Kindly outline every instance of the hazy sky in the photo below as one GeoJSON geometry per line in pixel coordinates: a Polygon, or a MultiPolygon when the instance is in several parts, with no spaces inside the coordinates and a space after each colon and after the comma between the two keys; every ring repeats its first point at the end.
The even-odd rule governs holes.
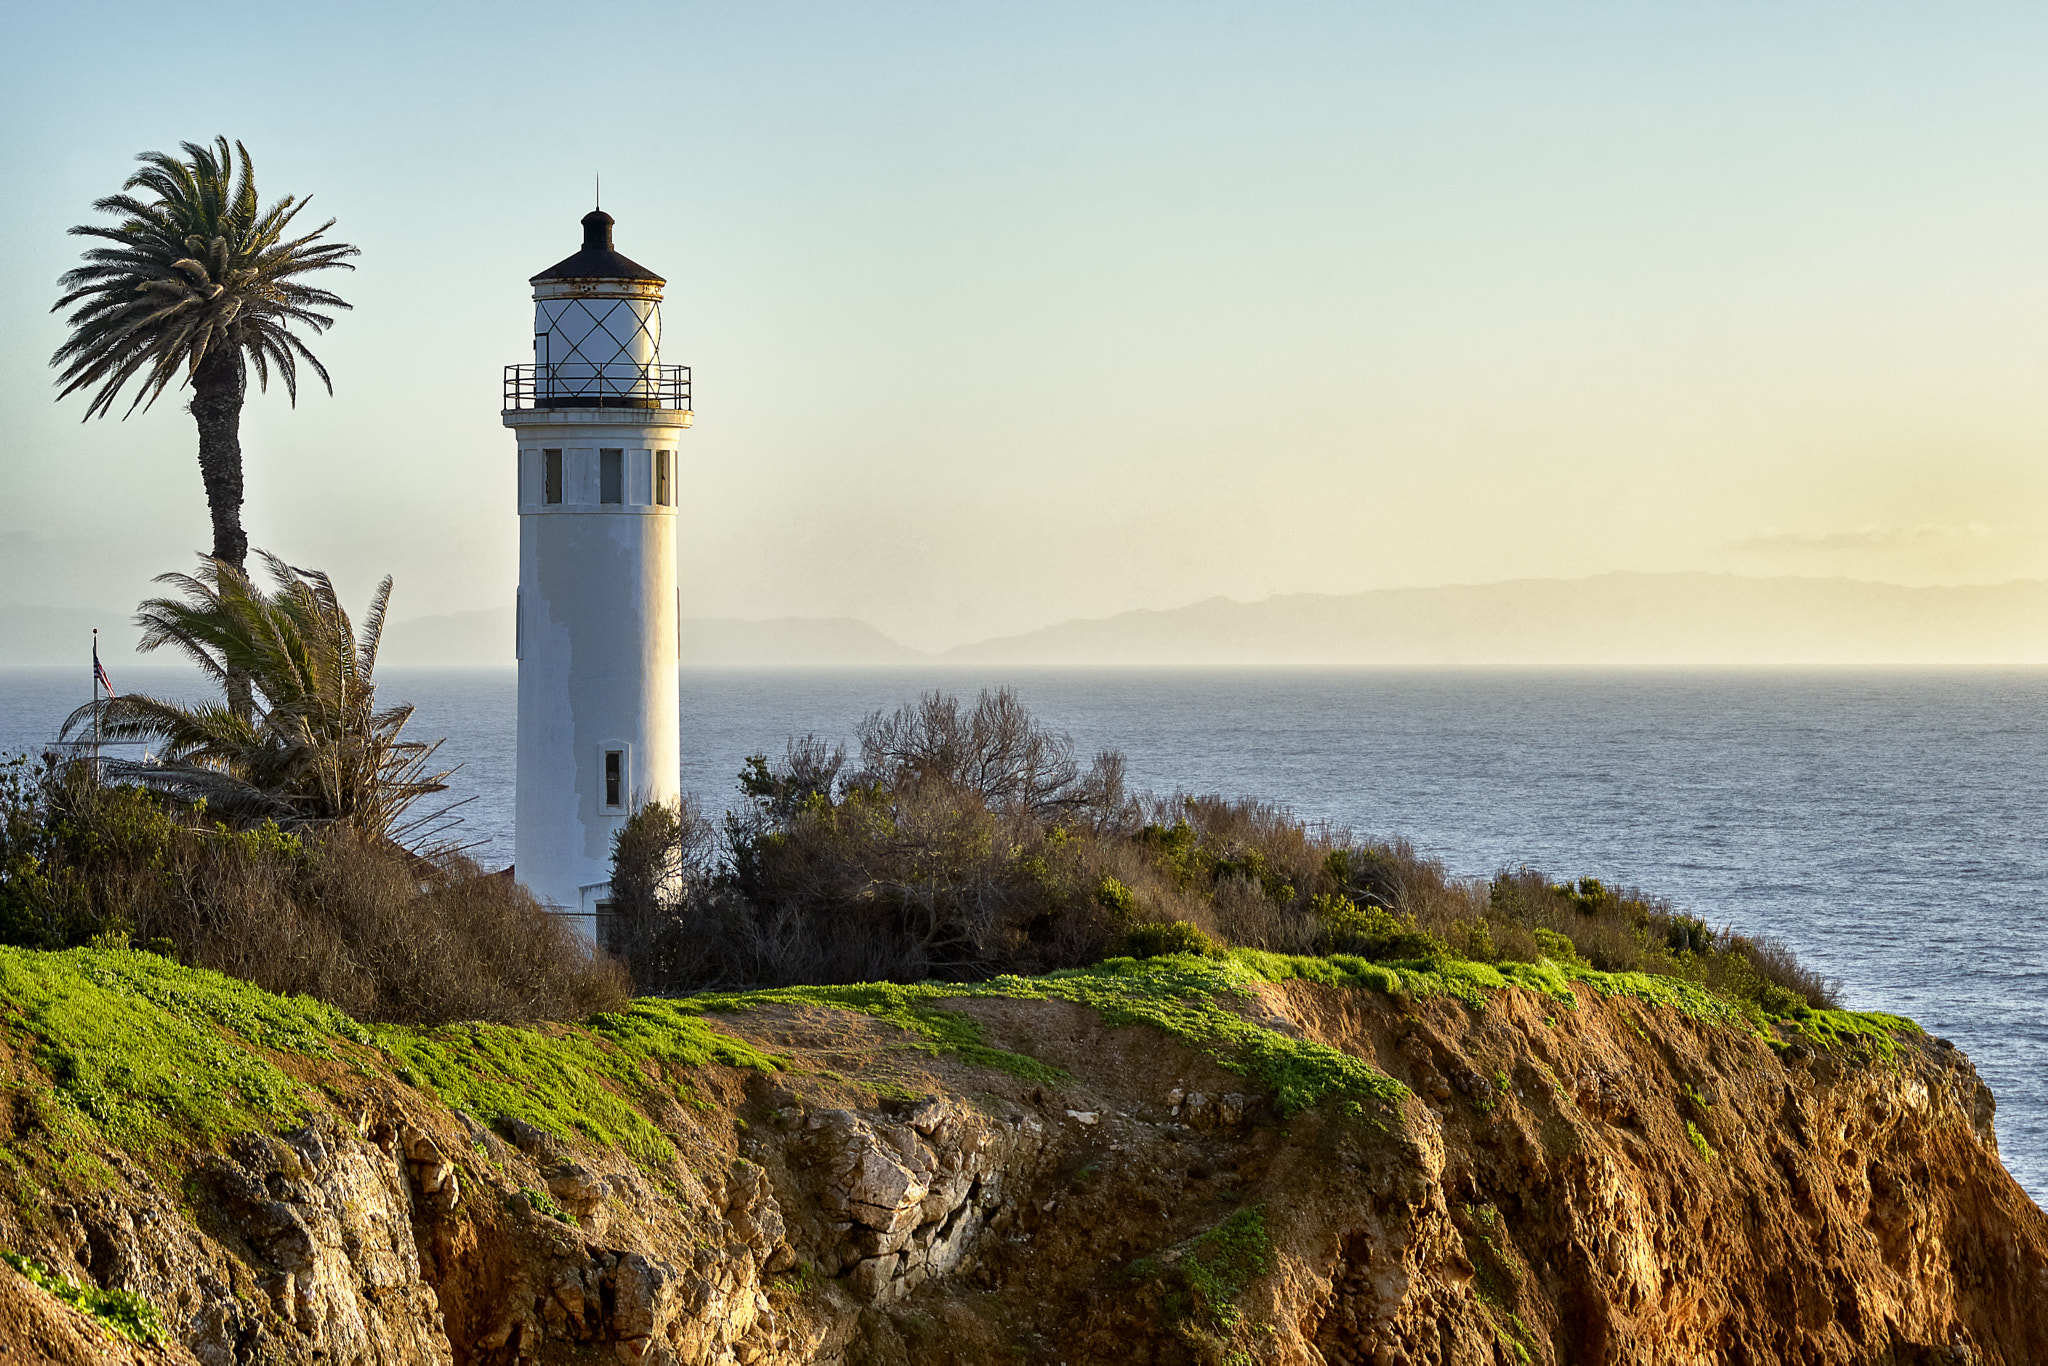
{"type": "Polygon", "coordinates": [[[511,435],[498,422],[500,367],[531,357],[528,276],[574,250],[597,170],[621,250],[668,276],[664,359],[694,366],[698,424],[686,440],[683,580],[693,615],[856,615],[925,648],[1087,615],[1203,599],[1636,569],[1819,573],[1926,583],[2048,575],[2048,7],[1971,4],[904,4],[163,6],[6,1],[0,49],[0,225],[1,603],[125,607],[209,539],[189,417],[169,396],[150,414],[81,425],[82,401],[52,402],[55,281],[83,245],[63,233],[130,172],[134,152],[224,133],[249,143],[266,197],[305,191],[364,254],[337,286],[357,307],[317,346],[338,392],[252,397],[244,419],[252,542],[335,572],[354,602],[392,571],[398,618],[506,604],[516,574],[511,435]]]}

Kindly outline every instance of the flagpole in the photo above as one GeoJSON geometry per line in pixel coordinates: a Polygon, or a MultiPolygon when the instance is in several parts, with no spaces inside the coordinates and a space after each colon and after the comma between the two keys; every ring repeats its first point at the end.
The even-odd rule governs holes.
{"type": "Polygon", "coordinates": [[[99,709],[101,668],[97,652],[98,629],[93,627],[92,636],[94,725],[93,732],[93,771],[94,781],[98,780],[100,768],[101,717],[99,709]]]}

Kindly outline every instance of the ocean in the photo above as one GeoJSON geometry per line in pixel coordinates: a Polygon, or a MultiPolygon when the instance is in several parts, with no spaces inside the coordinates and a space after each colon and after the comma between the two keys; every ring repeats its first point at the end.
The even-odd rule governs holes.
{"type": "MultiPolygon", "coordinates": [[[[1814,967],[1843,981],[1846,1005],[1907,1015],[1966,1050],[1998,1097],[1998,1133],[2008,1169],[2039,1203],[2048,1189],[2048,757],[2048,672],[1384,672],[933,670],[685,671],[682,692],[683,787],[716,808],[735,800],[735,776],[749,753],[777,754],[792,734],[848,740],[861,717],[938,687],[964,694],[1009,683],[1042,720],[1073,735],[1079,750],[1122,749],[1133,787],[1256,796],[1364,835],[1404,837],[1463,876],[1527,863],[1559,878],[1591,875],[1663,896],[1713,924],[1785,939],[1814,967]]],[[[442,737],[475,854],[493,867],[510,860],[515,684],[511,669],[390,670],[380,679],[382,699],[415,701],[414,733],[442,737]]],[[[0,671],[0,752],[43,742],[90,685],[81,671],[0,671]]],[[[112,665],[123,689],[186,692],[192,676],[159,667],[112,665]]]]}

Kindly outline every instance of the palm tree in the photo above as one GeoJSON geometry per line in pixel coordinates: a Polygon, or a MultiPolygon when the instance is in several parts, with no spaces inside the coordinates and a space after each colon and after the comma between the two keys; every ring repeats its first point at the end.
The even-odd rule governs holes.
{"type": "Polygon", "coordinates": [[[107,777],[141,783],[242,824],[272,820],[290,830],[342,823],[366,837],[414,844],[447,826],[446,809],[409,821],[404,814],[420,797],[445,790],[447,773],[427,771],[438,745],[399,738],[414,709],[409,703],[381,709],[375,705],[374,669],[392,582],[387,575],[374,595],[363,629],[357,632],[326,574],[295,568],[260,550],[277,588],[266,593],[237,568],[219,559],[205,560],[195,575],[165,574],[156,580],[182,590],[183,598],[155,597],[139,607],[140,650],[176,647],[224,689],[224,701],[189,705],[136,694],[107,698],[77,709],[65,722],[66,735],[95,724],[103,739],[156,741],[163,747],[154,761],[107,760],[107,777]],[[226,701],[238,676],[248,681],[254,697],[246,710],[226,701]]]}
{"type": "Polygon", "coordinates": [[[350,244],[320,241],[334,220],[298,237],[286,233],[308,201],[289,196],[260,210],[251,158],[242,144],[219,136],[212,147],[184,142],[185,160],[157,151],[137,156],[146,166],[125,181],[122,193],[95,201],[94,210],[125,216],[117,226],[74,225],[69,233],[111,243],[84,252],[85,263],[60,277],[65,293],[51,311],[79,305],[67,320],[71,333],[50,362],[61,368],[59,398],[91,388],[86,418],[106,415],[132,379],[135,391],[124,417],[153,403],[175,378],[189,384],[199,437],[199,461],[212,521],[213,559],[240,570],[248,545],[240,520],[243,480],[239,424],[250,364],[264,390],[274,367],[295,406],[299,362],[305,361],[332,393],[329,372],[293,329],[321,334],[334,322],[328,310],[350,308],[339,296],[300,281],[308,273],[341,267],[360,250],[350,244]],[[130,193],[138,189],[155,196],[147,201],[130,193]]]}

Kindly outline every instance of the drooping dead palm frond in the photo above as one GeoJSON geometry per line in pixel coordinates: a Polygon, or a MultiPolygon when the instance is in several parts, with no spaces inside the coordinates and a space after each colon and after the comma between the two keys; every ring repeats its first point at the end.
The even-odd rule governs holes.
{"type": "Polygon", "coordinates": [[[247,679],[254,696],[247,712],[225,701],[191,705],[139,695],[112,697],[78,709],[66,722],[67,735],[95,723],[104,739],[156,741],[162,748],[154,763],[108,760],[109,775],[207,804],[209,810],[238,821],[272,819],[288,829],[342,822],[366,836],[417,843],[446,828],[445,811],[408,821],[407,810],[422,797],[445,790],[448,771],[429,771],[438,744],[400,738],[413,706],[377,707],[373,674],[392,580],[382,581],[359,633],[325,573],[294,568],[275,556],[259,551],[277,587],[268,593],[230,565],[210,558],[193,574],[166,574],[157,579],[182,593],[143,602],[137,617],[143,651],[170,647],[182,652],[227,693],[236,679],[247,679]]]}

